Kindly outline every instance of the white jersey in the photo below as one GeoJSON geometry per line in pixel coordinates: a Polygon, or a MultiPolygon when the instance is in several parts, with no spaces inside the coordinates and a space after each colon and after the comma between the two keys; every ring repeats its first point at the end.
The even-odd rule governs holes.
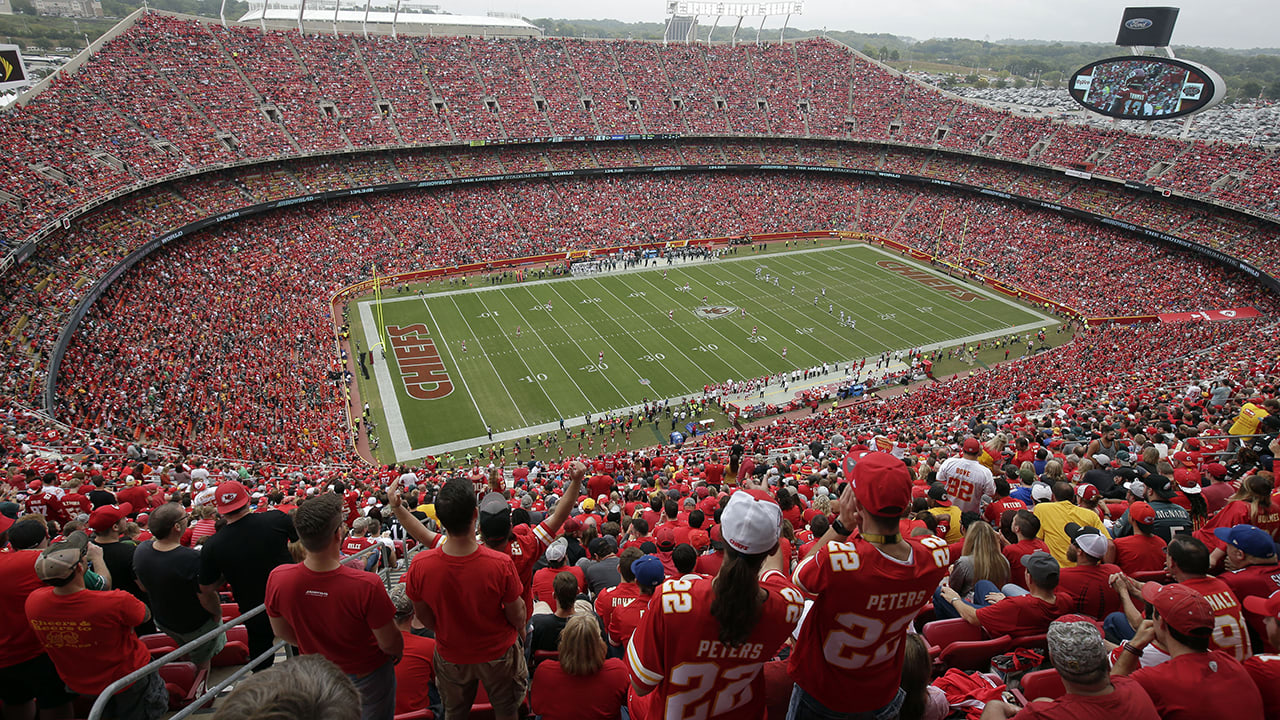
{"type": "Polygon", "coordinates": [[[954,505],[962,511],[980,512],[985,504],[994,497],[995,489],[993,477],[991,471],[977,461],[961,457],[953,457],[944,461],[937,472],[937,478],[944,486],[954,505]]]}

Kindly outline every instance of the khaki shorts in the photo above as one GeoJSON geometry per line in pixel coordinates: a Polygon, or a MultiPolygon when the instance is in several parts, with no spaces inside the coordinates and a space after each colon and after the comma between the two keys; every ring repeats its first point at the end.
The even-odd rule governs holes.
{"type": "Polygon", "coordinates": [[[434,657],[436,683],[444,708],[445,718],[466,717],[475,701],[478,683],[482,683],[495,715],[499,717],[515,717],[527,693],[529,681],[525,657],[520,645],[516,642],[498,658],[489,662],[468,664],[457,664],[444,660],[437,651],[434,657]]]}

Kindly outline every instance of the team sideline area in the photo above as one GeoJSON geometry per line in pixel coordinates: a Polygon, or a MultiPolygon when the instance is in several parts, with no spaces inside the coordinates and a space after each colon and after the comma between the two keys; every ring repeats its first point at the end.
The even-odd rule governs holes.
{"type": "Polygon", "coordinates": [[[1273,468],[1280,441],[1280,178],[1273,147],[1149,135],[997,110],[927,86],[827,37],[749,44],[338,34],[338,6],[320,35],[138,10],[66,68],[0,113],[0,718],[175,720],[198,714],[220,720],[1118,720],[1280,720],[1280,499],[1273,468]]]}

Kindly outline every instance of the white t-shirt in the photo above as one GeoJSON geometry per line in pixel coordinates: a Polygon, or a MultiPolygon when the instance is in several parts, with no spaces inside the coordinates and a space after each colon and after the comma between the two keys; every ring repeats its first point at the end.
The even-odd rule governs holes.
{"type": "Polygon", "coordinates": [[[983,465],[977,461],[961,457],[953,457],[944,461],[937,472],[938,481],[943,483],[954,505],[963,512],[968,511],[980,512],[985,504],[994,496],[995,488],[992,473],[983,465]]]}

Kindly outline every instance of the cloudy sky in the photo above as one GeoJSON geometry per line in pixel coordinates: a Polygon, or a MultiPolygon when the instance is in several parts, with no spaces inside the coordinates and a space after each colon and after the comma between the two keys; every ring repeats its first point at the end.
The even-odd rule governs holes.
{"type": "MultiPolygon", "coordinates": [[[[805,0],[803,16],[792,20],[792,26],[890,33],[924,39],[932,37],[1011,38],[1100,42],[1113,42],[1125,5],[1145,6],[1158,4],[1115,0],[896,0],[889,2],[850,2],[846,0],[805,0]]],[[[1243,48],[1280,46],[1280,3],[1275,0],[1183,0],[1163,3],[1182,8],[1173,38],[1173,46],[1188,45],[1243,48]]],[[[586,18],[608,17],[628,21],[655,21],[664,19],[665,1],[657,0],[616,4],[589,0],[487,0],[473,1],[441,0],[443,10],[460,14],[490,11],[519,13],[527,17],[586,18]]],[[[780,26],[780,21],[770,21],[766,26],[780,26]]]]}

